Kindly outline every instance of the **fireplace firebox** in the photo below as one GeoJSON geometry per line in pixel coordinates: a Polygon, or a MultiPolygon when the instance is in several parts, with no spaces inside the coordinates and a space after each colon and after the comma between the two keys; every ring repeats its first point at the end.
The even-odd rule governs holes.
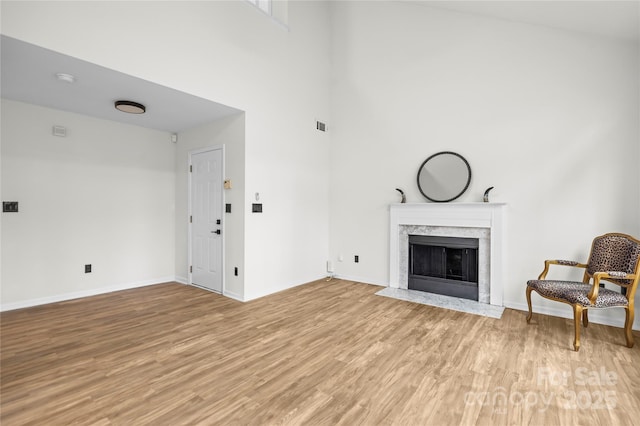
{"type": "Polygon", "coordinates": [[[478,251],[479,243],[477,238],[443,237],[437,236],[409,235],[409,261],[408,288],[433,293],[468,299],[478,301],[478,251]]]}

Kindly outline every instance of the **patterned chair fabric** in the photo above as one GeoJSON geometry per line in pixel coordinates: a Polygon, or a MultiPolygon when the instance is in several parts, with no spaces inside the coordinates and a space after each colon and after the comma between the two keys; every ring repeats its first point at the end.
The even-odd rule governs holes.
{"type": "MultiPolygon", "coordinates": [[[[595,239],[593,245],[588,263],[587,272],[592,275],[600,271],[618,271],[633,274],[640,254],[640,244],[621,235],[607,235],[595,239]]],[[[626,285],[631,283],[631,280],[617,280],[609,279],[610,281],[626,285]]]]}
{"type": "Polygon", "coordinates": [[[623,294],[604,288],[600,289],[594,307],[590,302],[587,296],[593,285],[569,281],[541,280],[529,280],[527,285],[537,291],[541,296],[564,300],[568,303],[573,304],[579,304],[585,307],[589,307],[602,308],[620,306],[626,306],[630,303],[623,294]]]}

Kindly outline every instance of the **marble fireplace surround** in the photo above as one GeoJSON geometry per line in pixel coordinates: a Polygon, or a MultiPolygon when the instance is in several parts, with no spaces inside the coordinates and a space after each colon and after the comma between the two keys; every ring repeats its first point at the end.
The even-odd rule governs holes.
{"type": "Polygon", "coordinates": [[[389,288],[408,289],[408,235],[419,235],[478,238],[479,242],[479,272],[479,303],[503,306],[503,285],[505,277],[505,238],[506,220],[504,211],[506,203],[417,203],[415,204],[391,204],[390,209],[390,269],[389,288]]]}

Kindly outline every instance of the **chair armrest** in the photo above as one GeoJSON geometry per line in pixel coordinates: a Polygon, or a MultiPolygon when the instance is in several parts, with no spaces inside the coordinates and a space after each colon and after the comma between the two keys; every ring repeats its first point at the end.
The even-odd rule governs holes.
{"type": "Polygon", "coordinates": [[[591,289],[587,296],[591,304],[594,305],[598,295],[600,284],[600,279],[615,279],[619,280],[623,279],[632,280],[636,278],[636,274],[629,274],[625,272],[619,271],[608,271],[604,272],[597,272],[593,274],[593,284],[591,289]]]}
{"type": "Polygon", "coordinates": [[[545,260],[545,267],[543,271],[538,278],[540,280],[544,280],[549,270],[550,265],[556,265],[576,267],[582,268],[586,268],[588,265],[574,261],[564,260],[545,260]]]}
{"type": "Polygon", "coordinates": [[[564,260],[549,260],[550,264],[555,264],[565,266],[572,266],[577,267],[586,268],[588,265],[580,263],[576,261],[564,260]]]}
{"type": "Polygon", "coordinates": [[[596,272],[594,275],[594,279],[597,274],[600,279],[614,278],[612,279],[622,279],[631,280],[635,279],[636,275],[634,274],[629,274],[625,272],[621,271],[607,271],[605,272],[596,272]]]}

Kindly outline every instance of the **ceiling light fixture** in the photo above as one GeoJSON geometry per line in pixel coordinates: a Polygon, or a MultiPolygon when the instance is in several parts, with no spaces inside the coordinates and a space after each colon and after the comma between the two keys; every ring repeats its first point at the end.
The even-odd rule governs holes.
{"type": "Polygon", "coordinates": [[[146,107],[139,103],[131,101],[124,100],[120,100],[115,102],[115,108],[123,112],[133,114],[142,114],[146,112],[146,107]]]}
{"type": "Polygon", "coordinates": [[[68,83],[73,83],[76,81],[76,77],[70,74],[64,73],[57,73],[56,76],[58,80],[68,83]]]}

